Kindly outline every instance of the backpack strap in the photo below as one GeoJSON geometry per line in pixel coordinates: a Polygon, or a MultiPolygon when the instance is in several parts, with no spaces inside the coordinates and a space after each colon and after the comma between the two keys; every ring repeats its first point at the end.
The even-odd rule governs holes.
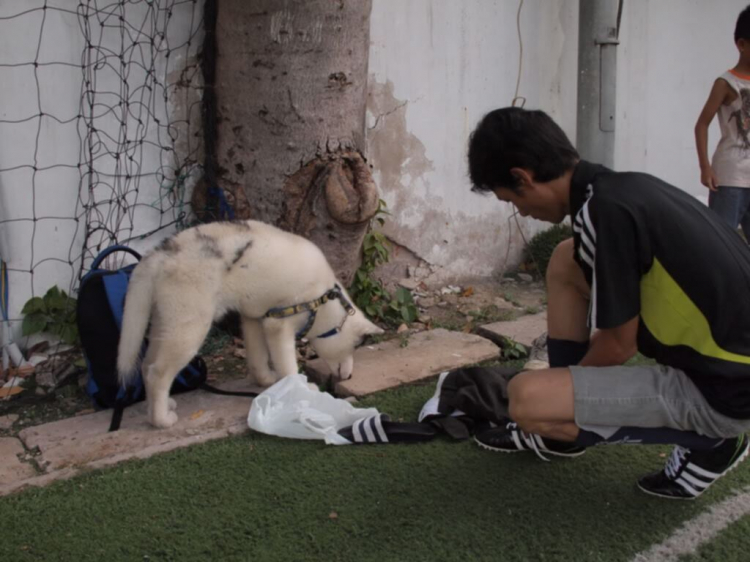
{"type": "Polygon", "coordinates": [[[124,411],[124,407],[121,403],[117,403],[114,407],[110,425],[108,432],[117,431],[120,427],[124,411]]]}
{"type": "Polygon", "coordinates": [[[117,431],[120,427],[124,411],[126,404],[130,404],[130,401],[136,389],[132,386],[121,390],[122,395],[119,396],[113,408],[113,413],[108,431],[110,432],[117,431]]]}
{"type": "Polygon", "coordinates": [[[126,246],[122,245],[114,245],[104,249],[99,253],[90,266],[90,270],[94,270],[99,268],[104,259],[113,253],[119,251],[127,252],[134,256],[139,262],[141,259],[141,254],[134,250],[126,246]]]}

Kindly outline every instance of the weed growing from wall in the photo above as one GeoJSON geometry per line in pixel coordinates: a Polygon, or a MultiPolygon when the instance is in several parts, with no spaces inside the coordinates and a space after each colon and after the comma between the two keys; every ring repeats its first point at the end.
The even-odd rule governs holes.
{"type": "Polygon", "coordinates": [[[381,280],[374,277],[374,272],[377,267],[388,262],[390,258],[390,244],[386,237],[383,233],[372,228],[375,222],[382,227],[385,222],[383,215],[389,214],[385,203],[381,198],[378,210],[371,222],[370,228],[364,238],[362,250],[362,262],[355,274],[349,291],[357,306],[367,314],[371,319],[393,326],[403,323],[411,323],[417,319],[417,309],[410,291],[402,287],[398,288],[393,295],[385,288],[381,280]]]}

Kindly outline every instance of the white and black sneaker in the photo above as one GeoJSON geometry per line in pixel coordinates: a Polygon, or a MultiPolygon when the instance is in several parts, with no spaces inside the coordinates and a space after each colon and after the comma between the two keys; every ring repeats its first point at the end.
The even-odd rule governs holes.
{"type": "Polygon", "coordinates": [[[699,496],[717,480],[736,466],[748,456],[749,447],[747,438],[744,434],[736,438],[725,439],[722,443],[707,451],[693,451],[681,446],[675,446],[663,470],[640,478],[637,483],[638,487],[646,493],[664,498],[692,500],[699,496]]]}
{"type": "Polygon", "coordinates": [[[580,456],[585,452],[585,448],[571,443],[544,438],[536,434],[523,432],[515,422],[509,421],[503,426],[492,428],[476,434],[474,438],[478,445],[485,449],[497,452],[517,452],[530,450],[535,452],[542,460],[548,461],[546,454],[565,457],[573,457],[580,456]]]}

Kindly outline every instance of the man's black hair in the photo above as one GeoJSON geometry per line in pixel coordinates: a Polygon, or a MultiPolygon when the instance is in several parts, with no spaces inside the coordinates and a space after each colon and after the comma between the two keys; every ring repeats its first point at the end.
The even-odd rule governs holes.
{"type": "Polygon", "coordinates": [[[739,14],[736,24],[734,35],[735,44],[740,39],[744,39],[750,41],[750,4],[739,14]]]}
{"type": "Polygon", "coordinates": [[[484,116],[470,137],[468,154],[470,179],[473,185],[472,190],[478,192],[487,192],[499,187],[513,189],[518,189],[518,179],[510,174],[511,168],[518,167],[533,171],[535,180],[545,182],[558,178],[574,166],[579,157],[578,153],[560,127],[544,111],[534,110],[526,110],[515,107],[508,107],[492,111],[484,116]]]}

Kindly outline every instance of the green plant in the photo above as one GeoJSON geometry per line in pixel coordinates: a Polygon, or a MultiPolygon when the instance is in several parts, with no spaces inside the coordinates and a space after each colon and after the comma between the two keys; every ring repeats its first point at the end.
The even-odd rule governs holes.
{"type": "Polygon", "coordinates": [[[548,264],[553,251],[560,242],[572,236],[572,228],[566,224],[558,224],[550,228],[535,235],[529,242],[524,251],[524,264],[527,271],[538,274],[544,280],[548,264]]]}
{"type": "Polygon", "coordinates": [[[512,311],[500,309],[497,305],[487,305],[478,310],[470,310],[467,314],[472,317],[474,322],[479,323],[490,323],[500,321],[506,321],[512,319],[513,315],[512,311]]]}
{"type": "Polygon", "coordinates": [[[506,360],[510,360],[519,359],[527,356],[528,354],[527,350],[525,346],[509,338],[504,338],[501,351],[501,356],[506,360]]]}
{"type": "Polygon", "coordinates": [[[60,338],[64,343],[73,345],[78,343],[78,331],[76,323],[76,299],[63,292],[56,286],[52,286],[43,297],[34,297],[25,303],[21,313],[25,315],[22,326],[22,332],[24,336],[43,332],[47,332],[60,338]]]}
{"type": "MultiPolygon", "coordinates": [[[[400,286],[393,295],[385,288],[381,280],[374,278],[373,273],[378,266],[388,262],[390,258],[390,244],[383,233],[372,229],[372,221],[370,227],[364,238],[362,250],[362,262],[355,274],[349,291],[357,306],[373,319],[393,326],[403,322],[410,323],[417,319],[417,309],[410,291],[400,286]]],[[[385,202],[380,199],[379,208],[372,220],[382,226],[385,221],[381,215],[388,214],[385,202]]]]}

